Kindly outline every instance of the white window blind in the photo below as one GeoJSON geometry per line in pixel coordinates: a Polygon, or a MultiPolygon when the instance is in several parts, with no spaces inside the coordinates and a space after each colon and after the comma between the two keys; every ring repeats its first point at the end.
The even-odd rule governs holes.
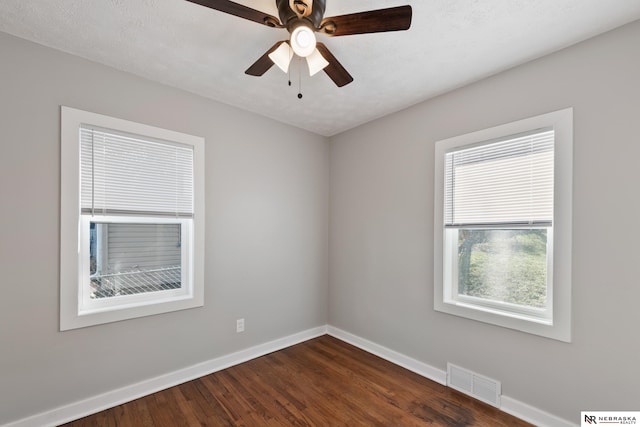
{"type": "Polygon", "coordinates": [[[554,180],[554,131],[550,129],[539,130],[467,148],[447,152],[445,156],[445,227],[481,226],[505,226],[526,225],[551,226],[553,218],[554,180]]]}
{"type": "Polygon", "coordinates": [[[81,211],[86,214],[113,215],[144,215],[182,217],[193,217],[194,208],[193,169],[193,148],[169,142],[141,138],[98,128],[82,126],[80,130],[81,148],[81,211]]]}

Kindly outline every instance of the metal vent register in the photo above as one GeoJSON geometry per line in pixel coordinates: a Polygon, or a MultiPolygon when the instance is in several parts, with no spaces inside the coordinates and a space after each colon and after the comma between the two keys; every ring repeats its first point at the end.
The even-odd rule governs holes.
{"type": "Polygon", "coordinates": [[[449,363],[447,365],[447,386],[448,386],[484,402],[496,407],[500,407],[501,383],[495,380],[449,363]]]}

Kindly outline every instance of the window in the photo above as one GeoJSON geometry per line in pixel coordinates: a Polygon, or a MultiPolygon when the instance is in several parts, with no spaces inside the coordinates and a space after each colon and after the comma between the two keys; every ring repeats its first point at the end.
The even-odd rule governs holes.
{"type": "Polygon", "coordinates": [[[436,142],[435,211],[434,308],[439,311],[570,342],[572,122],[572,109],[567,109],[442,141],[436,142]]]}
{"type": "Polygon", "coordinates": [[[61,216],[61,300],[60,329],[64,330],[189,308],[203,305],[203,273],[204,229],[203,180],[204,140],[197,137],[78,110],[62,107],[61,216]]]}

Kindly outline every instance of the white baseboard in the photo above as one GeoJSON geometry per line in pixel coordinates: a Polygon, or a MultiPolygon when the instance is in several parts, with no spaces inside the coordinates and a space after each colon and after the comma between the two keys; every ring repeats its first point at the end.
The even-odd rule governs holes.
{"type": "MultiPolygon", "coordinates": [[[[327,333],[332,336],[378,356],[384,359],[443,385],[446,385],[446,371],[434,367],[375,343],[340,329],[332,326],[327,326],[327,333]]],[[[501,395],[501,410],[539,427],[573,427],[577,425],[556,416],[507,396],[501,395]]]]}
{"type": "Polygon", "coordinates": [[[501,410],[523,420],[540,427],[575,427],[579,425],[579,423],[572,423],[566,420],[514,399],[504,395],[502,397],[502,403],[501,410]]]}
{"type": "Polygon", "coordinates": [[[316,337],[326,334],[327,326],[320,326],[243,350],[213,359],[182,369],[79,401],[6,424],[3,427],[32,427],[55,426],[110,408],[168,388],[224,369],[316,337]]]}
{"type": "Polygon", "coordinates": [[[393,363],[400,366],[438,383],[446,386],[446,371],[441,370],[385,347],[332,326],[327,326],[327,333],[332,336],[353,345],[393,363]]]}
{"type": "MultiPolygon", "coordinates": [[[[443,385],[446,385],[446,371],[434,367],[338,328],[330,326],[321,326],[249,348],[134,384],[98,395],[6,424],[2,427],[33,427],[56,426],[136,399],[165,389],[227,368],[322,335],[327,334],[346,342],[443,385]]],[[[501,410],[540,427],[571,427],[577,425],[512,398],[502,395],[501,410]]]]}

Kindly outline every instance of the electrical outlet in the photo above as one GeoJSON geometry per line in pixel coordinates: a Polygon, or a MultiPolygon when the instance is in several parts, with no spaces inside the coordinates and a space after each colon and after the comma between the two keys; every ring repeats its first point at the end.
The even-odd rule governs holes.
{"type": "Polygon", "coordinates": [[[237,319],[236,326],[236,332],[239,333],[244,331],[245,327],[245,322],[244,318],[240,318],[242,319],[237,319]]]}

